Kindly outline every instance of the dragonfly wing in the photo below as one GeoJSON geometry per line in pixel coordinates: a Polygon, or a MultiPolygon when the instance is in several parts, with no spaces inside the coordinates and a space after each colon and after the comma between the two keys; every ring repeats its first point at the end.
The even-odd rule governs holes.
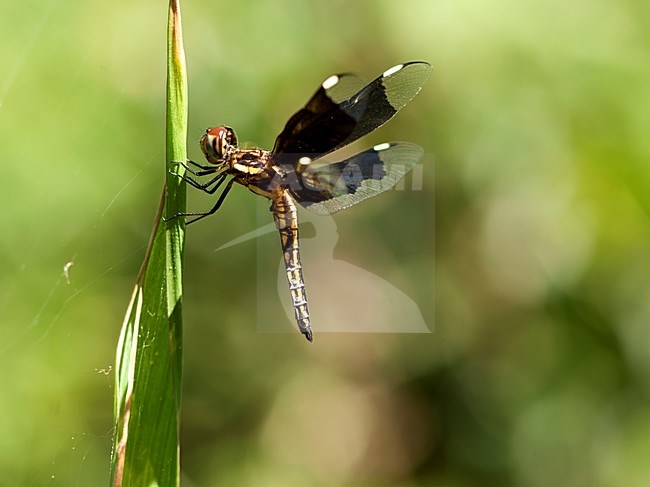
{"type": "Polygon", "coordinates": [[[345,114],[338,111],[338,105],[360,91],[365,85],[363,79],[353,73],[345,73],[331,76],[325,80],[303,108],[298,111],[289,119],[280,135],[276,139],[273,150],[274,154],[286,153],[292,161],[295,155],[315,154],[325,152],[328,148],[336,145],[341,139],[346,137],[353,129],[354,120],[345,114]],[[327,114],[333,114],[333,116],[323,116],[327,114]],[[312,129],[318,126],[318,130],[312,129]]]}
{"type": "Polygon", "coordinates": [[[412,62],[393,67],[349,97],[342,98],[359,86],[357,78],[350,75],[333,76],[324,82],[304,108],[292,117],[276,140],[272,154],[282,164],[296,164],[300,158],[306,156],[314,160],[349,144],[379,127],[388,121],[418,93],[431,74],[431,66],[424,62],[412,62]]]}
{"type": "Polygon", "coordinates": [[[319,215],[328,215],[356,204],[366,199],[377,195],[391,188],[398,182],[417,164],[423,153],[422,147],[406,142],[394,142],[379,145],[351,157],[343,161],[317,167],[307,167],[300,175],[300,188],[292,191],[292,195],[302,206],[319,215]]]}

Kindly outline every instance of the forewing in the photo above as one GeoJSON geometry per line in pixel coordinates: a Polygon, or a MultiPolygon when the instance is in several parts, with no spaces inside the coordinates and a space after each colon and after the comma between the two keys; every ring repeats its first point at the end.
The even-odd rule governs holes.
{"type": "Polygon", "coordinates": [[[351,157],[343,161],[317,167],[308,166],[300,175],[300,188],[292,191],[292,195],[302,206],[319,215],[329,215],[381,193],[391,188],[416,165],[423,153],[422,147],[406,142],[394,142],[379,145],[351,157]]]}
{"type": "Polygon", "coordinates": [[[295,113],[286,124],[282,132],[276,139],[272,153],[277,154],[286,153],[290,155],[285,162],[291,162],[305,154],[313,154],[325,151],[327,147],[332,147],[353,130],[354,120],[342,113],[337,113],[339,104],[357,93],[364,87],[365,83],[361,77],[351,73],[345,73],[331,76],[325,80],[302,109],[295,113]],[[317,132],[310,129],[315,124],[319,125],[321,129],[317,132]],[[326,115],[335,114],[334,119],[326,115]]]}
{"type": "Polygon", "coordinates": [[[292,117],[276,140],[273,152],[274,156],[282,163],[296,163],[299,158],[305,156],[315,160],[324,155],[349,144],[379,127],[388,121],[418,93],[431,74],[431,65],[423,62],[412,62],[393,67],[348,98],[341,99],[343,93],[347,94],[350,88],[342,89],[337,87],[340,83],[351,81],[343,74],[338,80],[333,77],[328,78],[310,100],[305,107],[292,117]],[[338,96],[329,96],[329,92],[338,96]]]}
{"type": "MultiPolygon", "coordinates": [[[[350,98],[361,90],[367,84],[364,78],[354,73],[343,73],[331,76],[322,83],[317,93],[323,90],[326,96],[331,99],[334,103],[338,104],[350,98]]],[[[312,100],[305,105],[309,107],[312,100]]]]}

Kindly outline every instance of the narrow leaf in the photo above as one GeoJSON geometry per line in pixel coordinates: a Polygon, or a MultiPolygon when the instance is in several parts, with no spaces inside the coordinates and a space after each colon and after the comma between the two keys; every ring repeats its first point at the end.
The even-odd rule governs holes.
{"type": "MultiPolygon", "coordinates": [[[[115,438],[112,459],[112,482],[114,487],[165,486],[179,486],[180,471],[178,434],[180,413],[182,377],[182,266],[184,250],[184,224],[181,218],[163,222],[162,217],[185,211],[185,187],[178,178],[169,174],[165,165],[166,182],[148,249],[124,321],[117,350],[115,400],[115,438]]],[[[166,147],[167,161],[184,161],[186,157],[187,109],[187,88],[179,5],[178,0],[171,0],[169,8],[167,52],[167,130],[166,147]]]]}

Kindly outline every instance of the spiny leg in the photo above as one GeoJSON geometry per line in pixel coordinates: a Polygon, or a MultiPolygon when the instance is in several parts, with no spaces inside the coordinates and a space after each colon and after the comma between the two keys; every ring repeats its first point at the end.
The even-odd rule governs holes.
{"type": "Polygon", "coordinates": [[[209,175],[219,171],[220,169],[214,167],[201,171],[195,171],[183,164],[182,164],[185,169],[192,174],[199,177],[209,175]]]}
{"type": "Polygon", "coordinates": [[[204,170],[197,172],[192,169],[185,163],[181,161],[169,161],[173,164],[177,164],[182,166],[188,171],[193,174],[198,176],[207,174],[208,173],[215,172],[215,165],[201,165],[187,158],[187,162],[198,168],[204,170]]]}
{"type": "Polygon", "coordinates": [[[222,173],[218,174],[208,182],[202,184],[191,178],[174,172],[170,170],[170,174],[174,175],[182,179],[195,188],[205,192],[209,194],[213,194],[219,187],[225,179],[227,175],[226,173],[222,173]],[[216,186],[210,189],[208,189],[211,184],[217,182],[216,186]]]}
{"type": "Polygon", "coordinates": [[[187,159],[187,163],[188,163],[200,169],[207,170],[208,170],[214,166],[210,165],[202,165],[195,162],[190,159],[187,159]]]}
{"type": "Polygon", "coordinates": [[[207,212],[192,212],[178,213],[168,218],[163,220],[168,221],[179,217],[192,216],[196,216],[198,217],[186,222],[186,225],[193,223],[207,216],[214,214],[220,207],[231,188],[234,182],[234,179],[231,179],[226,186],[213,208],[207,212]]]}

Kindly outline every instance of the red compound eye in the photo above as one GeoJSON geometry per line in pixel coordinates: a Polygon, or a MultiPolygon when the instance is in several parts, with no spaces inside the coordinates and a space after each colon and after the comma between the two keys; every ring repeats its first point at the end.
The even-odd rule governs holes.
{"type": "Polygon", "coordinates": [[[201,146],[209,161],[213,163],[219,163],[216,161],[220,161],[226,156],[229,146],[236,146],[237,140],[234,132],[232,128],[225,126],[217,126],[206,130],[206,132],[202,137],[200,142],[201,146]]]}

